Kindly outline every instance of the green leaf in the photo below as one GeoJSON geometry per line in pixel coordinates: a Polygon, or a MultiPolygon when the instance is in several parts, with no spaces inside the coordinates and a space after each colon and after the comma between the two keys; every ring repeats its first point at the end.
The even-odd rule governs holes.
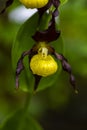
{"type": "MultiPolygon", "coordinates": [[[[34,34],[37,28],[38,20],[38,13],[35,14],[22,25],[18,33],[14,44],[12,50],[12,60],[14,72],[16,71],[16,67],[18,60],[23,52],[27,50],[30,50],[35,43],[35,42],[32,38],[31,36],[34,34]]],[[[20,82],[20,87],[23,91],[27,91],[31,92],[33,91],[34,83],[34,77],[32,73],[29,68],[29,64],[28,57],[27,55],[24,59],[24,64],[25,68],[20,75],[20,79],[19,84],[20,82]]],[[[44,78],[41,79],[40,84],[37,90],[37,91],[42,90],[48,87],[53,85],[53,84],[57,78],[59,74],[60,70],[59,72],[60,68],[57,73],[51,76],[44,78]]],[[[63,48],[63,42],[61,36],[59,39],[51,43],[54,48],[55,48],[57,52],[61,52],[62,54],[63,48]]],[[[44,20],[41,21],[41,26],[43,22],[44,29],[45,27],[45,23],[47,27],[47,22],[49,21],[48,14],[45,14],[43,17],[44,20]]]]}
{"type": "Polygon", "coordinates": [[[36,121],[36,120],[33,119],[28,113],[24,113],[24,111],[22,110],[20,110],[15,113],[15,114],[8,118],[0,128],[0,130],[42,130],[42,128],[40,126],[36,121]]]}
{"type": "Polygon", "coordinates": [[[61,4],[64,4],[69,1],[67,0],[60,0],[61,4]]]}

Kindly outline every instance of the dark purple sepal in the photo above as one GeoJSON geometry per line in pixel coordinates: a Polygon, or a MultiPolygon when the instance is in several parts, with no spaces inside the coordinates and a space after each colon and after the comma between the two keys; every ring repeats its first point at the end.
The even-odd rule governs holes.
{"type": "Polygon", "coordinates": [[[39,83],[42,77],[43,76],[35,75],[37,74],[34,75],[35,79],[34,88],[34,92],[37,90],[39,83]]]}
{"type": "Polygon", "coordinates": [[[50,24],[48,28],[49,29],[47,29],[43,31],[36,31],[36,33],[31,37],[37,42],[43,42],[43,41],[47,42],[51,42],[57,40],[60,35],[60,31],[56,30],[55,25],[55,19],[53,15],[52,17],[52,21],[51,19],[50,24]]]}
{"type": "Polygon", "coordinates": [[[4,9],[0,11],[0,14],[4,13],[4,12],[6,9],[8,7],[12,4],[14,0],[7,0],[5,4],[5,8],[4,9]]]}

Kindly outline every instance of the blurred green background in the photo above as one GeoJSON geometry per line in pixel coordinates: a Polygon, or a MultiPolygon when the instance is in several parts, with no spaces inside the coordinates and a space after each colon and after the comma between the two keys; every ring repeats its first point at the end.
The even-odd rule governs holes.
{"type": "MultiPolygon", "coordinates": [[[[64,130],[64,129],[71,130],[76,129],[82,130],[86,130],[87,128],[87,0],[69,0],[67,3],[59,8],[60,14],[60,25],[61,33],[64,43],[64,53],[72,67],[72,70],[76,78],[77,84],[79,90],[79,94],[77,95],[76,96],[68,80],[68,75],[63,70],[59,75],[57,82],[56,80],[55,86],[50,87],[40,92],[33,96],[32,101],[31,99],[29,110],[32,115],[38,120],[45,130],[59,130],[57,129],[64,130]]],[[[10,17],[11,13],[14,9],[15,9],[21,5],[18,1],[15,1],[4,13],[0,15],[0,123],[2,123],[6,117],[7,117],[20,108],[22,108],[26,99],[27,93],[20,91],[16,92],[14,88],[15,88],[15,84],[14,75],[12,67],[11,52],[12,46],[15,39],[17,33],[22,23],[22,21],[16,21],[10,17]]],[[[22,16],[21,12],[20,13],[22,16]]]]}

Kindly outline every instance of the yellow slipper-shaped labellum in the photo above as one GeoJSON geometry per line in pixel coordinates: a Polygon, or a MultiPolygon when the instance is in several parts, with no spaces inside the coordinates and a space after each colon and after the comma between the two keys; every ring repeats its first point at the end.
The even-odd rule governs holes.
{"type": "Polygon", "coordinates": [[[19,0],[22,4],[28,8],[41,8],[45,6],[48,2],[50,0],[19,0]]]}
{"type": "Polygon", "coordinates": [[[37,75],[45,77],[53,74],[57,71],[58,65],[57,64],[51,55],[47,55],[46,57],[42,57],[42,55],[41,54],[38,54],[34,55],[31,59],[30,63],[30,67],[33,73],[33,74],[37,74],[37,75]]]}

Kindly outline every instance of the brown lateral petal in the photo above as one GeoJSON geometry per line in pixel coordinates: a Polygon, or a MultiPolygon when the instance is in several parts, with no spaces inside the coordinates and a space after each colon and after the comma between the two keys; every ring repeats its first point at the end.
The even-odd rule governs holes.
{"type": "Polygon", "coordinates": [[[27,51],[23,52],[23,53],[18,61],[16,71],[16,89],[18,89],[19,85],[19,76],[23,69],[24,69],[23,60],[26,55],[30,55],[31,54],[31,50],[27,51]]]}
{"type": "Polygon", "coordinates": [[[76,87],[76,81],[74,75],[72,73],[71,67],[68,62],[66,58],[62,55],[55,52],[54,53],[55,57],[59,60],[61,61],[62,66],[63,70],[67,72],[70,76],[70,82],[73,87],[75,91],[75,93],[78,93],[78,91],[76,87]]]}

